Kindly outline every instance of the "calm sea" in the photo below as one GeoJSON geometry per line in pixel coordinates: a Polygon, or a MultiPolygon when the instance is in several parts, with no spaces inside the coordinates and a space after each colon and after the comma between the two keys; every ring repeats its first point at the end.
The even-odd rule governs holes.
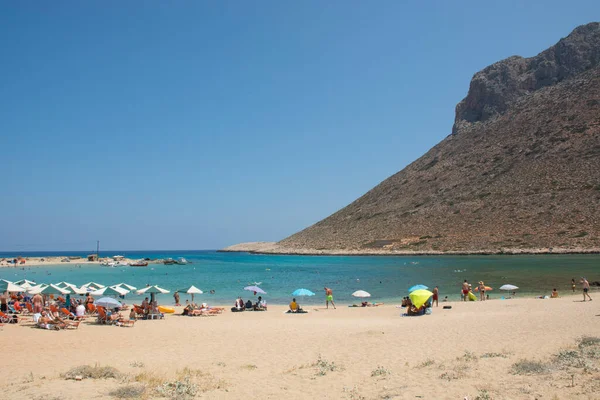
{"type": "MultiPolygon", "coordinates": [[[[461,283],[465,279],[474,284],[481,280],[495,289],[490,294],[491,298],[499,298],[504,294],[496,288],[508,283],[518,286],[520,295],[550,294],[553,287],[564,293],[570,290],[570,279],[585,276],[591,281],[600,281],[600,255],[488,256],[353,257],[331,256],[293,256],[257,255],[242,253],[218,253],[214,251],[120,251],[116,252],[102,252],[101,256],[120,254],[133,259],[144,258],[184,257],[192,263],[185,265],[150,265],[146,268],[123,267],[111,268],[92,265],[79,265],[75,262],[43,267],[0,268],[0,278],[14,281],[25,278],[41,283],[54,283],[65,281],[79,285],[92,281],[108,285],[124,282],[140,288],[154,283],[171,291],[195,285],[206,293],[196,297],[196,301],[212,304],[232,304],[237,296],[255,299],[252,293],[243,290],[244,286],[256,284],[268,293],[265,297],[271,304],[288,304],[295,289],[305,288],[317,293],[313,297],[301,299],[302,304],[320,304],[324,302],[323,286],[333,288],[335,301],[341,304],[358,303],[350,294],[357,290],[364,290],[372,294],[371,301],[396,302],[407,294],[407,289],[414,284],[423,284],[430,287],[439,286],[442,297],[447,295],[451,299],[458,299],[461,283]]],[[[87,252],[63,252],[0,253],[0,257],[69,255],[86,256],[87,252]]],[[[164,304],[172,304],[172,293],[158,298],[164,304]]],[[[140,301],[139,296],[128,296],[130,301],[140,301]]]]}

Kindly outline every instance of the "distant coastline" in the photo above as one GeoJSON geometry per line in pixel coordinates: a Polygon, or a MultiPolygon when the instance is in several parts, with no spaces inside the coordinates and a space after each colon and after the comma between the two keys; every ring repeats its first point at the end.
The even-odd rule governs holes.
{"type": "Polygon", "coordinates": [[[245,253],[271,255],[301,255],[306,256],[313,255],[350,256],[429,256],[452,255],[530,255],[553,254],[600,254],[600,248],[508,248],[472,250],[461,250],[439,251],[434,250],[420,251],[398,250],[368,249],[332,249],[290,248],[279,245],[277,242],[247,242],[229,246],[217,252],[245,253]]]}

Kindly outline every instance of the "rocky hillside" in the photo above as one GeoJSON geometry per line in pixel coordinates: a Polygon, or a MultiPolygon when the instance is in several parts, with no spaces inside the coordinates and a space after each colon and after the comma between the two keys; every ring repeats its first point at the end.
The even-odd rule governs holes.
{"type": "Polygon", "coordinates": [[[292,252],[298,249],[359,251],[364,250],[465,251],[544,248],[587,249],[600,247],[600,23],[591,23],[577,28],[554,46],[532,58],[511,57],[474,74],[467,97],[457,105],[453,133],[408,167],[387,179],[351,204],[327,218],[277,244],[281,252],[292,252]]]}

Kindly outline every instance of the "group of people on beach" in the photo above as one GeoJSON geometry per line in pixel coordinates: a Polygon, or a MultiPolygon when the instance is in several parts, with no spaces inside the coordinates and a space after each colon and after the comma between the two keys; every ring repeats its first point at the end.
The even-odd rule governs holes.
{"type": "Polygon", "coordinates": [[[232,312],[253,311],[267,311],[267,304],[266,300],[262,299],[262,296],[259,296],[255,304],[250,299],[245,303],[241,297],[237,298],[234,305],[231,309],[232,312]]]}

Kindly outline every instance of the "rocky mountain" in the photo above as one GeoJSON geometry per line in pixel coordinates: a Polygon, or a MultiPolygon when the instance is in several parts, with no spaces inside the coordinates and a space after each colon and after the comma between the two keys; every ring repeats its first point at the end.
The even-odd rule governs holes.
{"type": "Polygon", "coordinates": [[[466,97],[457,106],[453,133],[409,166],[382,182],[357,200],[324,220],[279,242],[276,246],[279,252],[355,251],[503,251],[513,249],[587,249],[600,247],[600,23],[592,23],[579,27],[552,47],[532,58],[512,57],[494,64],[475,74],[466,97]]]}

